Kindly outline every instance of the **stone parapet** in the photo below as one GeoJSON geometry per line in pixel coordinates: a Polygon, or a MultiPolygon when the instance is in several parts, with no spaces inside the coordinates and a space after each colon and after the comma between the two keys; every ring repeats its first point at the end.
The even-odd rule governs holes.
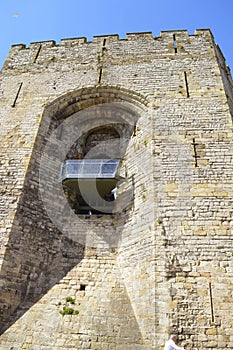
{"type": "Polygon", "coordinates": [[[11,71],[18,68],[21,72],[27,65],[27,71],[34,70],[33,64],[38,68],[43,65],[44,70],[46,64],[50,66],[59,61],[64,60],[74,62],[83,57],[85,47],[88,47],[87,52],[98,51],[108,55],[111,51],[116,49],[125,54],[132,54],[139,51],[141,56],[148,55],[148,52],[161,56],[162,55],[172,57],[177,51],[184,56],[197,55],[203,54],[208,55],[211,46],[214,46],[213,36],[209,30],[200,29],[202,30],[196,30],[194,35],[189,35],[186,30],[163,31],[159,36],[153,36],[152,32],[138,33],[128,33],[124,39],[121,38],[117,35],[108,35],[94,36],[92,41],[87,41],[86,37],[76,38],[72,38],[62,39],[59,45],[54,40],[31,43],[28,48],[23,44],[13,45],[2,69],[11,71]],[[149,46],[150,50],[148,51],[149,46]]]}

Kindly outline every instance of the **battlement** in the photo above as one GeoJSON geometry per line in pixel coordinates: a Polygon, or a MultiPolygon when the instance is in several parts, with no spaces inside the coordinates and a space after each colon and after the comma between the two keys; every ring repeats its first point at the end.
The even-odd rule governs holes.
{"type": "Polygon", "coordinates": [[[18,68],[22,71],[22,67],[27,65],[27,69],[30,64],[36,63],[42,65],[54,62],[65,57],[66,60],[76,60],[78,55],[84,57],[86,53],[89,57],[92,53],[100,52],[103,50],[114,51],[119,50],[119,53],[126,54],[134,54],[140,52],[142,55],[148,52],[160,55],[172,55],[176,54],[189,55],[193,55],[208,54],[210,46],[213,47],[214,43],[213,35],[209,29],[197,29],[194,34],[189,34],[187,30],[175,30],[161,31],[160,36],[153,36],[152,32],[127,33],[125,38],[119,38],[119,34],[104,35],[94,36],[92,41],[88,41],[86,37],[68,38],[61,39],[59,44],[53,40],[29,43],[29,48],[23,43],[12,45],[11,49],[3,67],[3,70],[7,69],[18,68]],[[65,54],[65,49],[69,49],[69,55],[65,54]]]}
{"type": "MultiPolygon", "coordinates": [[[[30,43],[29,48],[33,48],[35,44],[36,46],[40,45],[44,47],[63,46],[70,46],[82,44],[99,43],[103,43],[104,40],[109,43],[110,42],[122,41],[129,40],[127,41],[134,40],[147,39],[152,41],[160,39],[165,39],[174,35],[179,35],[179,37],[186,38],[196,36],[209,36],[213,38],[212,32],[208,29],[196,29],[194,34],[189,34],[187,30],[173,30],[161,31],[159,36],[153,36],[152,32],[140,32],[126,33],[125,38],[119,38],[119,34],[113,34],[101,35],[93,36],[93,41],[88,41],[86,37],[81,37],[67,38],[61,39],[60,44],[58,44],[53,40],[34,42],[30,43]]],[[[27,45],[20,43],[12,45],[12,48],[20,50],[23,49],[27,49],[27,45]]]]}

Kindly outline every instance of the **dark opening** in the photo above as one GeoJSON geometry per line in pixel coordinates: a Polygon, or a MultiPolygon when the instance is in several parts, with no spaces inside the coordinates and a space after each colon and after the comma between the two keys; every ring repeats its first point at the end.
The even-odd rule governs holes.
{"type": "Polygon", "coordinates": [[[186,91],[187,98],[191,97],[190,96],[189,92],[188,79],[187,74],[188,73],[184,72],[184,77],[185,81],[186,91]]]}
{"type": "Polygon", "coordinates": [[[71,147],[67,155],[61,171],[61,179],[65,195],[70,206],[75,214],[81,214],[87,219],[91,218],[93,214],[100,217],[104,214],[109,215],[113,215],[117,202],[118,184],[122,181],[123,177],[120,173],[120,162],[125,152],[128,142],[130,138],[136,130],[136,124],[127,126],[123,123],[113,124],[101,125],[82,135],[71,147]]]}
{"type": "Polygon", "coordinates": [[[99,75],[98,84],[102,83],[101,82],[102,74],[102,66],[100,69],[99,75]]]}
{"type": "Polygon", "coordinates": [[[16,103],[20,93],[23,83],[22,81],[19,85],[18,90],[15,97],[14,101],[12,105],[12,107],[15,107],[16,103]]]}
{"type": "Polygon", "coordinates": [[[173,36],[173,42],[174,52],[177,53],[177,46],[176,37],[174,33],[173,36]]]}
{"type": "Polygon", "coordinates": [[[80,291],[85,291],[86,285],[82,284],[80,286],[80,291]]]}

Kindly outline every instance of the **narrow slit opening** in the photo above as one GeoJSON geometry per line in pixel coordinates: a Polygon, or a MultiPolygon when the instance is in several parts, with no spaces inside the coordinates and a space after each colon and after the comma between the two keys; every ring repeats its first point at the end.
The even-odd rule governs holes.
{"type": "Polygon", "coordinates": [[[211,313],[211,321],[214,322],[214,315],[213,302],[212,291],[212,287],[211,283],[209,283],[209,287],[210,299],[211,313]]]}
{"type": "Polygon", "coordinates": [[[15,107],[17,100],[19,96],[19,94],[21,90],[23,83],[21,82],[19,86],[18,90],[16,94],[16,96],[12,105],[12,107],[15,107]]]}
{"type": "Polygon", "coordinates": [[[176,36],[177,35],[173,34],[173,42],[174,52],[177,53],[177,47],[176,36]]]}
{"type": "Polygon", "coordinates": [[[135,138],[137,130],[137,125],[138,124],[134,123],[133,135],[135,138]]]}
{"type": "Polygon", "coordinates": [[[193,138],[193,147],[194,155],[195,163],[195,167],[198,167],[197,156],[197,152],[196,147],[197,143],[195,142],[195,138],[193,138]]]}
{"type": "Polygon", "coordinates": [[[190,96],[189,91],[188,81],[187,74],[188,73],[184,72],[184,77],[185,81],[186,91],[187,98],[191,97],[190,96]]]}
{"type": "Polygon", "coordinates": [[[101,66],[99,74],[99,78],[98,83],[100,84],[101,83],[102,73],[102,68],[101,66]]]}
{"type": "Polygon", "coordinates": [[[42,46],[43,45],[39,45],[39,47],[35,56],[33,63],[36,63],[37,60],[41,50],[42,46]]]}

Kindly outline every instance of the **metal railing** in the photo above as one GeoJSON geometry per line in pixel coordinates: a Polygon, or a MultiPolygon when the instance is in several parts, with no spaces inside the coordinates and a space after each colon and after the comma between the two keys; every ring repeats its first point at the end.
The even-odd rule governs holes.
{"type": "Polygon", "coordinates": [[[66,179],[89,179],[93,178],[93,179],[97,178],[101,179],[102,178],[115,178],[117,175],[117,170],[120,160],[118,159],[84,159],[80,160],[67,160],[63,163],[60,177],[60,181],[64,181],[66,179]]]}

